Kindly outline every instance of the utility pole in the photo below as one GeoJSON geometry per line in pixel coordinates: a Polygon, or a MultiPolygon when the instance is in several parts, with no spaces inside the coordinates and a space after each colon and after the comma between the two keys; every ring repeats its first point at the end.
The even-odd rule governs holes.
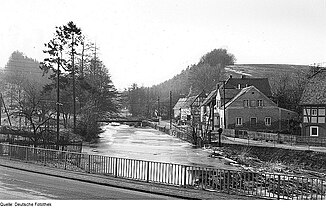
{"type": "Polygon", "coordinates": [[[169,112],[170,126],[170,130],[172,130],[172,91],[170,91],[170,103],[169,112]]]}
{"type": "Polygon", "coordinates": [[[57,145],[58,145],[60,138],[59,134],[60,126],[59,128],[60,122],[59,124],[60,111],[59,113],[60,107],[60,102],[59,104],[60,100],[59,83],[60,83],[59,81],[60,71],[60,60],[58,56],[57,65],[57,100],[56,104],[57,110],[56,108],[57,112],[56,124],[57,130],[56,134],[57,140],[57,145]]]}
{"type": "Polygon", "coordinates": [[[158,103],[158,113],[157,113],[159,118],[160,114],[160,99],[158,95],[158,101],[157,99],[158,103]]]}
{"type": "Polygon", "coordinates": [[[72,35],[72,44],[71,42],[72,46],[72,70],[73,86],[73,130],[75,133],[76,127],[76,95],[75,78],[75,74],[74,57],[74,32],[72,35]]]}
{"type": "Polygon", "coordinates": [[[224,97],[223,101],[224,105],[223,103],[224,118],[224,129],[226,129],[226,105],[225,107],[226,101],[225,103],[226,98],[225,95],[226,97],[225,92],[225,86],[226,82],[224,80],[223,82],[223,89],[224,93],[223,91],[224,97]]]}
{"type": "Polygon", "coordinates": [[[82,42],[82,47],[81,62],[81,68],[80,73],[81,71],[81,76],[83,79],[84,75],[84,58],[85,44],[84,39],[82,42]]]}
{"type": "Polygon", "coordinates": [[[147,88],[147,118],[150,118],[151,117],[149,111],[149,88],[147,88]]]}

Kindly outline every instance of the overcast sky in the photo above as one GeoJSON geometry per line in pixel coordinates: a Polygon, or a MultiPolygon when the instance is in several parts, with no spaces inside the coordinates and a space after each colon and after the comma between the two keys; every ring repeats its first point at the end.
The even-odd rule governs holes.
{"type": "Polygon", "coordinates": [[[97,43],[100,49],[100,57],[109,69],[113,81],[117,88],[122,89],[127,87],[134,83],[146,86],[157,84],[171,78],[179,73],[189,65],[196,64],[204,54],[216,48],[225,48],[236,57],[239,64],[249,63],[254,64],[264,63],[279,64],[302,64],[307,65],[326,61],[326,0],[114,0],[52,0],[1,0],[0,13],[0,67],[4,67],[12,51],[19,50],[29,57],[42,61],[44,57],[42,53],[44,46],[53,36],[56,26],[60,26],[72,21],[81,28],[84,34],[97,43]]]}

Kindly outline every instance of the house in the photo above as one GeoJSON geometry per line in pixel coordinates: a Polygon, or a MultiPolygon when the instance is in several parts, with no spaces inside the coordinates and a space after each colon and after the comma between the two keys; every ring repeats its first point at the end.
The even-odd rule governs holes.
{"type": "Polygon", "coordinates": [[[317,137],[321,138],[326,136],[326,124],[325,120],[326,102],[326,68],[319,68],[319,70],[310,77],[308,82],[303,92],[300,102],[300,104],[303,108],[302,134],[302,136],[317,137]]]}
{"type": "Polygon", "coordinates": [[[217,101],[217,111],[216,113],[219,118],[218,124],[221,128],[236,129],[255,131],[279,131],[286,130],[290,127],[286,124],[288,124],[290,120],[297,116],[297,113],[283,108],[278,107],[274,102],[258,89],[254,86],[250,86],[243,88],[232,98],[225,96],[225,100],[223,89],[220,88],[217,93],[216,99],[217,101]]]}
{"type": "Polygon", "coordinates": [[[179,115],[182,122],[187,122],[191,124],[197,123],[200,122],[200,107],[206,96],[205,92],[203,91],[197,95],[193,96],[188,96],[185,98],[180,98],[176,104],[173,109],[174,111],[174,116],[176,119],[179,115]]]}
{"type": "Polygon", "coordinates": [[[174,118],[180,118],[181,116],[181,109],[187,99],[188,98],[180,98],[177,102],[173,108],[174,116],[174,118]]]}
{"type": "Polygon", "coordinates": [[[247,130],[258,131],[281,131],[289,128],[288,122],[297,115],[297,113],[286,109],[280,108],[271,100],[272,94],[270,86],[267,78],[251,78],[244,76],[240,78],[233,78],[231,75],[221,86],[217,86],[217,89],[212,91],[208,96],[201,107],[202,122],[205,122],[205,126],[206,130],[215,130],[218,128],[227,128],[247,130]]]}

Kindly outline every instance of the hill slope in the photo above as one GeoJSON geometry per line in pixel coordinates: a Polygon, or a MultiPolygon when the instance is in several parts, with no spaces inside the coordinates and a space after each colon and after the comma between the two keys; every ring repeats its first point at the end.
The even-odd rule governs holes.
{"type": "Polygon", "coordinates": [[[307,65],[296,65],[276,64],[234,64],[236,65],[231,65],[226,67],[225,70],[225,75],[229,76],[230,75],[237,77],[243,75],[260,78],[272,78],[276,75],[280,75],[284,74],[295,75],[299,73],[306,73],[309,71],[310,67],[307,65]]]}

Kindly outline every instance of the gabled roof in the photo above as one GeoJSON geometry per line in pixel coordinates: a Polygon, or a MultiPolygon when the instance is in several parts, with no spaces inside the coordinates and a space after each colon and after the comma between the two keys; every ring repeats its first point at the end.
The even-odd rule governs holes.
{"type": "Polygon", "coordinates": [[[204,101],[201,106],[206,105],[216,98],[217,90],[213,90],[207,97],[204,101]]]}
{"type": "Polygon", "coordinates": [[[192,97],[188,97],[183,106],[185,108],[191,107],[191,106],[194,102],[198,96],[190,96],[192,97]]]}
{"type": "MultiPolygon", "coordinates": [[[[226,88],[225,91],[225,99],[228,100],[229,100],[235,97],[241,90],[242,89],[230,89],[226,88]]],[[[220,89],[221,100],[222,99],[224,99],[224,90],[222,86],[220,89]]]]}
{"type": "Polygon", "coordinates": [[[206,96],[204,91],[203,91],[197,95],[184,98],[180,98],[176,104],[173,108],[174,109],[186,108],[191,107],[191,106],[195,101],[198,97],[204,97],[206,96]]]}
{"type": "Polygon", "coordinates": [[[326,71],[325,67],[314,74],[309,80],[305,88],[301,97],[300,104],[301,105],[326,105],[326,71]]]}
{"type": "Polygon", "coordinates": [[[254,88],[255,88],[254,86],[250,86],[248,87],[243,88],[236,96],[235,96],[226,104],[226,108],[230,105],[238,98],[245,93],[249,91],[254,88]]]}
{"type": "Polygon", "coordinates": [[[177,109],[178,110],[183,107],[184,103],[186,102],[187,98],[180,98],[177,102],[173,108],[173,109],[177,109]]]}
{"type": "Polygon", "coordinates": [[[261,92],[268,97],[271,97],[272,95],[271,88],[269,83],[268,78],[251,78],[244,76],[241,78],[236,78],[230,77],[226,82],[225,88],[233,89],[238,88],[239,83],[241,87],[242,88],[250,86],[254,86],[261,92]]]}
{"type": "MultiPolygon", "coordinates": [[[[242,89],[241,90],[241,91],[227,103],[225,107],[227,108],[230,105],[241,96],[245,93],[246,93],[253,89],[259,92],[268,99],[270,100],[267,96],[254,86],[248,86],[250,87],[246,87],[242,89]]],[[[273,102],[272,100],[271,102],[273,102]]]]}

